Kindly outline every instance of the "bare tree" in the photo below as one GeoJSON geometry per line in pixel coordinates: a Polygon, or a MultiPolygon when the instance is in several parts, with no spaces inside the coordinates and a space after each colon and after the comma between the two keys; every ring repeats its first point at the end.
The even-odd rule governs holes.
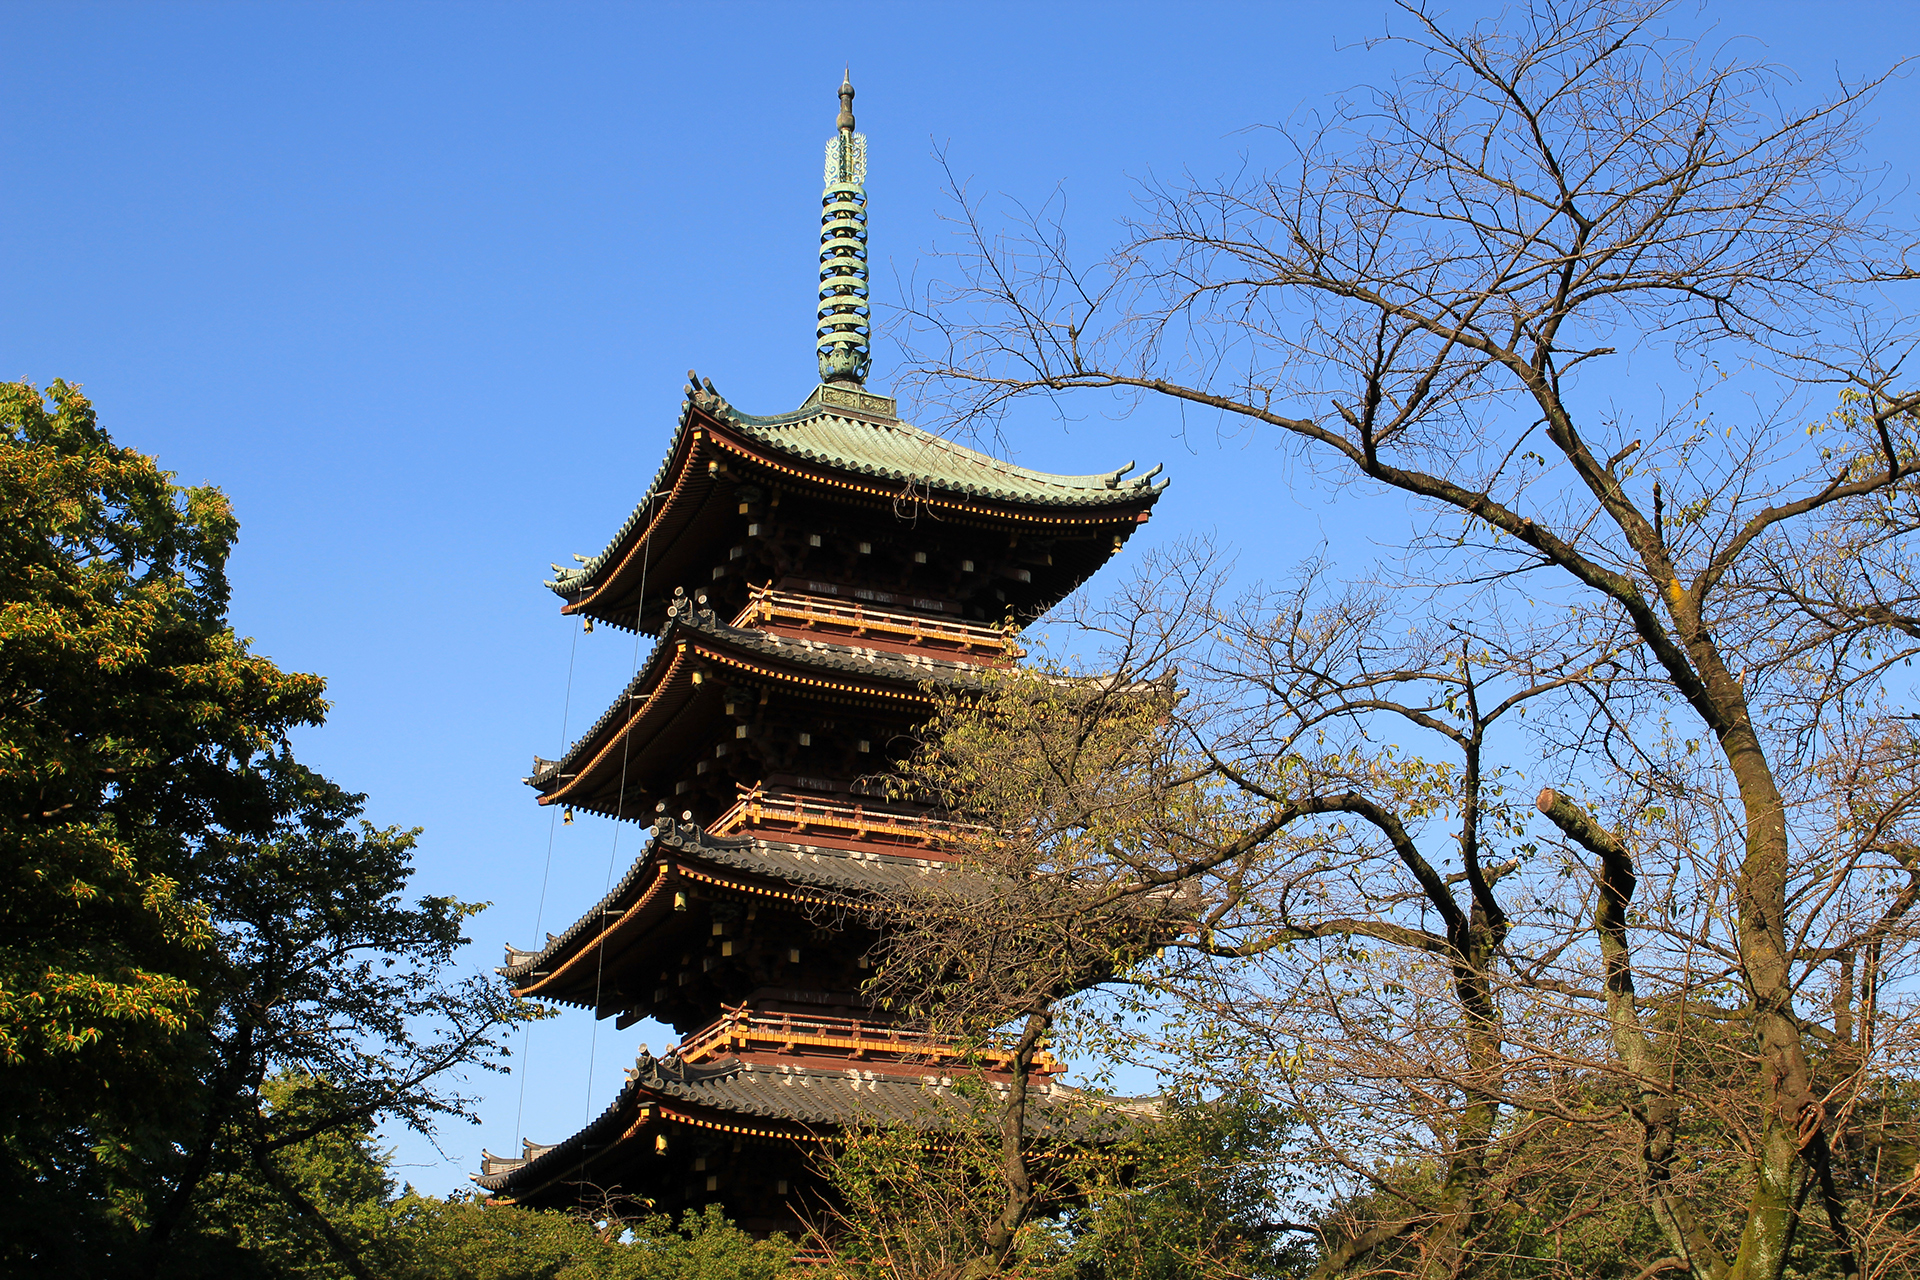
{"type": "MultiPolygon", "coordinates": [[[[1187,689],[1146,755],[1098,781],[1036,755],[1059,816],[1029,833],[1015,879],[1071,887],[1076,918],[1110,919],[1112,903],[1189,902],[1198,922],[1159,969],[1118,952],[1113,976],[1168,991],[1273,1044],[1266,1077],[1326,1127],[1317,1157],[1346,1173],[1325,1225],[1324,1271],[1456,1275],[1481,1267],[1502,1230],[1487,1208],[1531,1162],[1554,1174],[1561,1232],[1632,1187],[1662,1250],[1634,1265],[1730,1280],[1780,1276],[1797,1250],[1840,1275],[1903,1273],[1913,1255],[1913,1175],[1904,1148],[1915,1051],[1902,983],[1913,956],[1915,742],[1892,681],[1914,650],[1915,393],[1902,389],[1911,334],[1884,291],[1906,276],[1911,236],[1891,221],[1858,164],[1869,81],[1797,110],[1784,76],[1724,46],[1670,36],[1659,4],[1541,3],[1459,32],[1416,5],[1403,10],[1414,72],[1286,138],[1289,165],[1219,185],[1154,186],[1132,240],[1097,269],[1076,268],[1054,226],[997,233],[964,201],[957,275],[919,307],[925,382],[977,426],[1023,395],[1106,389],[1169,398],[1282,434],[1342,491],[1399,490],[1429,513],[1382,592],[1305,591],[1295,599],[1222,603],[1210,589],[1108,626],[1118,685],[1178,668],[1187,689]],[[1679,385],[1668,412],[1635,428],[1603,401],[1623,353],[1679,385]],[[1529,839],[1505,787],[1521,769],[1556,781],[1537,801],[1552,840],[1529,839]],[[1394,1165],[1437,1158],[1439,1192],[1414,1195],[1394,1165]],[[1394,749],[1403,737],[1436,743],[1435,760],[1394,749]]],[[[1032,738],[1071,732],[1008,715],[996,721],[1032,738]]],[[[1050,707],[1051,725],[1085,724],[1085,706],[1050,707]]]]}
{"type": "MultiPolygon", "coordinates": [[[[907,776],[985,834],[959,843],[969,872],[925,893],[928,902],[891,941],[882,983],[923,1002],[929,1015],[977,1033],[1100,987],[1172,994],[1197,1021],[1189,1046],[1217,1055],[1231,1026],[1241,1040],[1282,1031],[1285,1044],[1263,1044],[1253,1057],[1288,1058],[1286,1095],[1323,1177],[1394,1196],[1394,1183],[1365,1164],[1411,1124],[1422,1128],[1448,1168],[1441,1189],[1329,1245],[1329,1254],[1355,1257],[1415,1234],[1434,1274],[1453,1274],[1489,1205],[1496,1142],[1507,1095],[1503,995],[1495,961],[1512,925],[1502,886],[1520,861],[1492,853],[1496,840],[1514,841],[1520,821],[1485,753],[1490,732],[1523,707],[1592,675],[1592,666],[1543,672],[1538,655],[1498,652],[1449,632],[1432,667],[1425,635],[1394,649],[1378,641],[1380,599],[1350,596],[1307,617],[1308,590],[1221,604],[1211,557],[1203,550],[1149,562],[1116,607],[1079,620],[1108,638],[1103,678],[1072,678],[1056,670],[999,677],[983,697],[946,700],[907,776]],[[1380,716],[1438,736],[1459,763],[1438,763],[1369,744],[1352,727],[1380,716]],[[1359,944],[1374,948],[1354,983],[1338,978],[1359,944]],[[1324,1122],[1348,1109],[1374,1118],[1330,1135],[1324,1122]],[[1293,972],[1249,982],[1246,966],[1257,960],[1293,972]],[[1185,685],[1135,678],[1179,664],[1185,685]],[[1442,828],[1458,871],[1426,846],[1442,828]]],[[[1112,1051],[1136,1033],[1122,1030],[1104,1038],[1112,1051]]]]}

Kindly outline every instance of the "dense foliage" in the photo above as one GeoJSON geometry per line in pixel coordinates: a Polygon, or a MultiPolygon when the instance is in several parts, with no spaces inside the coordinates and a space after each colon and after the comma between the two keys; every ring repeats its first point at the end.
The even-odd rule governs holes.
{"type": "Polygon", "coordinates": [[[237,531],[228,503],[215,489],[177,490],[149,458],[111,444],[79,391],[55,382],[51,410],[30,385],[0,386],[0,591],[0,789],[4,789],[5,897],[0,899],[0,1053],[15,1088],[72,1085],[82,1096],[135,1083],[139,1065],[128,1052],[141,1036],[178,1032],[191,1015],[191,986],[178,975],[212,941],[204,913],[181,893],[179,876],[191,842],[216,829],[259,830],[272,807],[269,761],[290,727],[318,722],[324,710],[318,678],[284,673],[247,650],[222,623],[227,595],[223,568],[237,531]]]}
{"type": "Polygon", "coordinates": [[[322,680],[281,670],[231,631],[225,566],[239,527],[225,498],[214,488],[178,488],[151,458],[113,444],[79,390],[57,381],[44,394],[27,384],[0,385],[0,850],[0,1267],[46,1275],[201,1274],[215,1255],[252,1250],[273,1213],[298,1217],[343,1258],[354,1254],[352,1218],[336,1223],[302,1188],[287,1154],[388,1119],[428,1131],[439,1117],[466,1115],[467,1100],[445,1086],[448,1068],[497,1062],[499,1026],[521,1012],[488,982],[447,976],[470,906],[446,899],[405,900],[415,833],[359,823],[363,801],[295,761],[289,731],[322,722],[322,680]],[[277,1071],[315,1082],[294,1106],[271,1085],[277,1071]],[[238,1209],[236,1177],[280,1207],[238,1209]]]}
{"type": "MultiPolygon", "coordinates": [[[[1001,1267],[1011,1274],[1051,1280],[1197,1280],[1304,1275],[1312,1267],[1311,1232],[1285,1216],[1301,1189],[1280,1159],[1289,1116],[1250,1091],[1204,1099],[1181,1093],[1147,1103],[1125,1103],[1093,1094],[1055,1095],[1033,1122],[1026,1162],[1034,1197],[1001,1267]]],[[[978,1272],[999,1207],[1005,1160],[994,1089],[986,1080],[961,1077],[954,1084],[959,1100],[911,1125],[855,1128],[817,1157],[839,1198],[839,1208],[820,1224],[819,1245],[832,1249],[839,1269],[854,1280],[918,1280],[978,1272]]]]}

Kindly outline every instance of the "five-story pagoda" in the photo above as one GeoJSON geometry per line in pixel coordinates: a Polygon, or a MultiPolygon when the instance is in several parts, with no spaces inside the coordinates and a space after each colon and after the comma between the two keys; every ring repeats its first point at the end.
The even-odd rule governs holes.
{"type": "Polygon", "coordinates": [[[874,787],[929,710],[927,687],[976,684],[981,667],[1014,661],[1013,633],[1087,579],[1144,523],[1163,486],[1126,468],[1083,476],[1050,475],[1000,462],[899,421],[893,400],[863,389],[870,362],[864,136],[854,131],[851,83],[842,83],[837,135],[828,143],[822,226],[818,356],[821,381],[798,410],[766,418],[739,413],[702,379],[691,378],[666,458],[645,496],[602,553],[550,583],[567,613],[658,638],[645,664],[602,716],[559,760],[535,759],[531,784],[541,803],[651,825],[651,842],[612,891],[538,951],[509,950],[502,972],[518,994],[589,1009],[621,1028],[654,1017],[685,1037],[662,1058],[641,1054],[614,1103],[578,1134],[511,1159],[486,1155],[477,1182],[497,1199],[542,1207],[627,1196],[671,1213],[716,1202],[749,1231],[794,1230],[820,1191],[807,1153],[841,1125],[922,1116],[949,1048],[895,1026],[861,996],[874,934],[826,908],[850,894],[883,897],[943,871],[942,823],[874,787]]]}

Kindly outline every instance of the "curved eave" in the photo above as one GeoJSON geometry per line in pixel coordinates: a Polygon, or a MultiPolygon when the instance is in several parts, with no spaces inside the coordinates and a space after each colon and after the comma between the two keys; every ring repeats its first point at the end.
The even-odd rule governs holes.
{"type": "Polygon", "coordinates": [[[629,1125],[639,1108],[639,1086],[630,1080],[603,1112],[579,1131],[527,1161],[498,1173],[471,1174],[471,1180],[487,1192],[521,1198],[536,1195],[572,1171],[581,1170],[595,1154],[605,1152],[629,1125]]]}
{"type": "Polygon", "coordinates": [[[594,1010],[599,1017],[613,1016],[619,1010],[598,1007],[595,995],[609,975],[621,972],[628,951],[645,944],[666,918],[674,915],[674,896],[679,888],[699,888],[710,893],[717,890],[797,909],[834,905],[836,898],[773,879],[690,865],[677,857],[651,858],[629,888],[630,904],[598,908],[570,926],[568,937],[547,949],[554,954],[544,961],[536,958],[506,971],[511,982],[513,971],[533,980],[515,983],[513,994],[594,1010]]]}
{"type": "Polygon", "coordinates": [[[648,858],[634,868],[645,871],[624,887],[633,900],[624,907],[604,904],[571,925],[566,936],[533,960],[506,968],[505,973],[513,983],[514,996],[540,998],[584,1008],[594,1008],[593,990],[605,967],[608,951],[623,951],[626,945],[651,929],[670,908],[674,867],[671,862],[648,858]]]}
{"type": "Polygon", "coordinates": [[[977,664],[917,656],[727,626],[705,615],[677,614],[645,666],[596,723],[560,760],[547,765],[528,780],[541,793],[540,804],[568,804],[618,817],[599,794],[622,774],[637,787],[650,775],[654,746],[672,736],[677,721],[703,692],[694,676],[713,671],[779,688],[801,697],[917,713],[932,708],[927,682],[968,688],[981,680],[977,664]]]}
{"type": "Polygon", "coordinates": [[[606,971],[617,970],[626,952],[641,943],[672,913],[674,892],[681,887],[734,895],[793,910],[832,905],[851,893],[884,897],[944,871],[945,859],[820,848],[763,839],[714,837],[695,826],[663,819],[655,825],[654,838],[614,889],[534,955],[497,971],[513,985],[514,994],[589,1008],[595,1007],[592,990],[606,971]]]}
{"type": "Polygon", "coordinates": [[[523,1164],[496,1174],[471,1175],[474,1183],[490,1193],[525,1203],[565,1181],[583,1181],[598,1186],[600,1170],[610,1163],[624,1162],[627,1151],[647,1152],[647,1135],[676,1125],[739,1137],[796,1144],[819,1141],[826,1135],[799,1123],[746,1115],[683,1098],[643,1077],[629,1080],[606,1109],[587,1126],[523,1164]]]}
{"type": "Polygon", "coordinates": [[[680,533],[700,514],[700,509],[718,486],[716,479],[694,465],[699,444],[718,423],[685,400],[667,456],[645,494],[605,549],[578,568],[544,584],[564,599],[563,614],[594,612],[593,605],[650,566],[656,553],[665,559],[680,533]]]}
{"type": "Polygon", "coordinates": [[[636,761],[644,765],[646,749],[673,727],[676,718],[701,692],[691,678],[694,661],[685,645],[663,644],[648,667],[656,677],[643,685],[646,670],[629,685],[586,734],[556,764],[528,780],[541,793],[537,803],[574,805],[618,817],[598,801],[597,794],[609,773],[629,773],[636,761]]]}
{"type": "Polygon", "coordinates": [[[521,979],[543,971],[549,973],[592,946],[606,933],[605,919],[617,913],[622,921],[633,916],[635,908],[654,887],[654,882],[669,869],[662,853],[711,845],[749,846],[753,841],[743,838],[726,839],[709,835],[698,828],[663,818],[655,822],[648,845],[621,879],[598,903],[527,959],[496,970],[516,987],[516,994],[532,994],[534,984],[523,984],[521,979]]]}
{"type": "MultiPolygon", "coordinates": [[[[678,544],[723,483],[719,468],[743,468],[767,479],[874,506],[892,506],[908,493],[916,504],[951,519],[1018,529],[1123,528],[1143,521],[1169,481],[1120,480],[1132,466],[1086,476],[1054,476],[1000,463],[897,422],[889,425],[927,438],[929,448],[968,456],[1026,482],[1045,481],[1059,491],[1053,496],[947,483],[941,477],[881,464],[849,466],[807,450],[795,450],[763,434],[767,428],[795,424],[815,415],[806,412],[759,419],[733,412],[722,400],[703,394],[685,401],[667,456],[646,494],[601,554],[545,585],[565,600],[562,613],[591,615],[628,630],[639,623],[638,583],[649,570],[661,581],[677,578],[681,560],[697,553],[678,544]]],[[[1077,582],[1047,595],[1063,597],[1077,582]]]]}
{"type": "MultiPolygon", "coordinates": [[[[604,1187],[624,1159],[623,1150],[650,1155],[648,1136],[671,1126],[686,1126],[746,1139],[798,1144],[819,1141],[853,1125],[904,1125],[934,1136],[983,1104],[982,1099],[953,1090],[951,1078],[908,1065],[893,1069],[824,1063],[774,1066],[735,1058],[700,1067],[642,1057],[630,1079],[606,1110],[580,1131],[515,1168],[473,1177],[483,1189],[525,1201],[567,1178],[604,1187]]],[[[1160,1114],[1159,1099],[1100,1096],[1050,1081],[1031,1086],[1037,1105],[1027,1115],[1031,1132],[1063,1132],[1095,1143],[1117,1139],[1160,1114]]],[[[996,1106],[1009,1086],[997,1078],[986,1083],[996,1106]]],[[[651,1170],[648,1162],[629,1166],[645,1177],[651,1170]]]]}

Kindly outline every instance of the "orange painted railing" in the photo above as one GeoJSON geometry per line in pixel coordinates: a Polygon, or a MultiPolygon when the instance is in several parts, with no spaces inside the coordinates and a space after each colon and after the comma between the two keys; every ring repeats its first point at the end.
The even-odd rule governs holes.
{"type": "Polygon", "coordinates": [[[708,830],[716,836],[736,835],[747,829],[769,829],[784,833],[816,832],[854,840],[913,845],[927,847],[978,836],[989,829],[981,825],[951,822],[922,815],[868,807],[861,803],[839,801],[782,790],[767,790],[758,785],[740,788],[738,799],[708,830]]]}
{"type": "Polygon", "coordinates": [[[1013,659],[1023,655],[1008,629],[925,615],[877,609],[863,603],[755,587],[747,605],[732,622],[736,628],[767,622],[860,635],[874,635],[918,646],[956,649],[967,655],[980,654],[1013,659]]]}
{"type": "MultiPolygon", "coordinates": [[[[992,1069],[1004,1069],[1012,1062],[1009,1054],[966,1049],[953,1037],[904,1029],[889,1023],[823,1015],[753,1010],[744,1006],[723,1006],[723,1017],[683,1039],[676,1052],[682,1062],[705,1062],[741,1050],[756,1050],[792,1053],[804,1049],[825,1050],[850,1059],[875,1058],[933,1064],[971,1058],[992,1069]]],[[[1063,1068],[1050,1054],[1042,1052],[1033,1066],[1036,1074],[1053,1075],[1063,1068]]]]}

